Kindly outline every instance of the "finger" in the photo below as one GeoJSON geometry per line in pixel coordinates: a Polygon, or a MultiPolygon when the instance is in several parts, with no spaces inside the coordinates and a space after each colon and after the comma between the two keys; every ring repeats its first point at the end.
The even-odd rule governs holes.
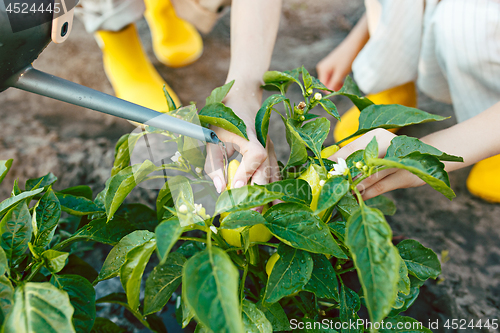
{"type": "Polygon", "coordinates": [[[226,186],[225,178],[224,173],[224,169],[223,154],[221,150],[217,145],[211,144],[207,144],[207,156],[205,164],[205,171],[209,177],[213,180],[215,188],[219,194],[226,186]]]}
{"type": "Polygon", "coordinates": [[[320,62],[317,66],[316,69],[318,74],[318,78],[320,81],[321,82],[326,85],[330,80],[331,77],[333,73],[333,69],[331,68],[327,68],[329,67],[322,64],[324,63],[320,62]]]}
{"type": "Polygon", "coordinates": [[[364,191],[364,194],[362,194],[363,199],[366,200],[375,197],[379,195],[396,189],[412,187],[416,187],[425,184],[422,180],[408,171],[404,170],[398,170],[384,178],[380,181],[375,183],[364,191]]]}
{"type": "Polygon", "coordinates": [[[394,168],[393,169],[389,169],[383,170],[374,174],[360,182],[358,186],[358,190],[362,191],[367,189],[391,174],[399,170],[394,168]]]}
{"type": "Polygon", "coordinates": [[[235,188],[241,187],[245,185],[255,172],[264,162],[267,158],[267,152],[265,148],[255,139],[255,141],[247,141],[243,142],[239,149],[240,152],[243,156],[241,163],[236,172],[233,183],[232,187],[235,188]]]}
{"type": "Polygon", "coordinates": [[[327,86],[330,89],[336,91],[340,90],[342,88],[344,80],[346,75],[342,75],[344,74],[339,71],[336,71],[331,77],[329,82],[327,86]]]}
{"type": "Polygon", "coordinates": [[[269,182],[270,176],[270,169],[269,158],[268,158],[260,165],[252,176],[252,184],[263,185],[267,184],[269,182]]]}

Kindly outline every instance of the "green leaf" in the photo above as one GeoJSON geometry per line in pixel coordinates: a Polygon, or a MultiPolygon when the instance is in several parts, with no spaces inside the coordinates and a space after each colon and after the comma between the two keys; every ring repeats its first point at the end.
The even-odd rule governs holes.
{"type": "Polygon", "coordinates": [[[339,258],[343,258],[347,259],[347,257],[337,244],[330,232],[328,227],[323,221],[313,214],[311,210],[305,206],[293,203],[281,203],[272,207],[265,213],[264,217],[267,221],[266,225],[272,234],[285,243],[293,247],[315,253],[329,254],[339,258]]]}
{"type": "Polygon", "coordinates": [[[386,157],[396,157],[400,158],[405,157],[415,152],[418,152],[422,154],[428,154],[434,156],[440,160],[444,161],[463,162],[463,158],[457,156],[449,155],[432,146],[426,144],[419,140],[419,139],[402,135],[400,135],[393,138],[390,145],[387,150],[386,157]]]}
{"type": "Polygon", "coordinates": [[[290,72],[289,73],[276,71],[267,71],[263,76],[263,80],[265,84],[263,89],[270,90],[270,87],[274,87],[286,92],[290,84],[294,82],[301,85],[298,79],[298,74],[297,77],[290,72]]]}
{"type": "MultiPolygon", "coordinates": [[[[361,302],[359,296],[352,290],[343,284],[341,285],[340,302],[340,319],[342,322],[346,322],[350,324],[357,321],[360,317],[356,314],[360,309],[361,302]]],[[[347,325],[346,324],[347,328],[342,328],[341,333],[360,333],[364,331],[359,329],[355,325],[354,329],[351,325],[347,325]]]]}
{"type": "Polygon", "coordinates": [[[32,197],[44,191],[42,190],[44,189],[38,189],[31,191],[27,191],[9,198],[5,200],[0,203],[0,216],[4,215],[7,211],[15,205],[22,201],[26,199],[30,200],[32,197]]]}
{"type": "Polygon", "coordinates": [[[5,274],[7,271],[7,273],[10,271],[9,268],[7,256],[4,250],[0,247],[0,276],[5,274]]]}
{"type": "Polygon", "coordinates": [[[345,220],[348,220],[351,215],[359,208],[359,205],[356,199],[352,193],[348,191],[342,198],[338,203],[336,207],[337,209],[341,214],[345,220]]]}
{"type": "Polygon", "coordinates": [[[14,296],[14,305],[9,316],[4,323],[3,332],[8,333],[41,332],[68,333],[75,332],[72,322],[72,318],[74,309],[70,302],[70,298],[66,292],[60,290],[48,282],[42,283],[27,282],[29,283],[19,285],[16,289],[14,296]]]}
{"type": "Polygon", "coordinates": [[[67,194],[79,197],[83,197],[89,200],[92,200],[93,196],[93,194],[92,190],[89,186],[83,185],[79,185],[77,186],[71,187],[57,192],[56,195],[63,194],[67,194]]]}
{"type": "Polygon", "coordinates": [[[119,275],[121,267],[125,261],[127,253],[134,248],[143,244],[147,242],[154,237],[154,234],[148,231],[141,230],[135,231],[125,236],[119,241],[117,245],[113,247],[109,253],[102,267],[98,277],[94,284],[100,281],[112,278],[119,275]]]}
{"type": "Polygon", "coordinates": [[[281,305],[277,302],[272,304],[265,304],[264,306],[261,299],[256,305],[258,309],[262,311],[271,324],[274,331],[291,331],[290,323],[286,314],[284,310],[281,305]]]}
{"type": "Polygon", "coordinates": [[[243,320],[244,332],[249,333],[269,333],[273,332],[273,328],[271,324],[268,320],[263,312],[254,304],[243,298],[242,305],[242,318],[243,320]]]}
{"type": "Polygon", "coordinates": [[[267,98],[257,113],[255,120],[255,126],[257,137],[260,143],[265,147],[266,147],[268,131],[269,127],[269,123],[271,115],[271,110],[272,112],[274,106],[286,100],[286,97],[280,94],[274,94],[267,98]]]}
{"type": "Polygon", "coordinates": [[[166,262],[155,267],[146,280],[144,304],[144,315],[146,315],[160,311],[165,306],[175,290],[180,286],[182,279],[182,269],[186,261],[185,257],[179,253],[173,252],[167,258],[166,262]]]}
{"type": "Polygon", "coordinates": [[[104,201],[107,216],[109,221],[124,200],[137,184],[146,179],[146,178],[151,172],[155,171],[156,167],[151,161],[147,160],[141,164],[137,164],[126,168],[122,170],[114,176],[109,179],[105,188],[104,201]]]}
{"type": "Polygon", "coordinates": [[[25,188],[26,191],[29,191],[42,188],[43,188],[45,191],[47,187],[51,185],[56,181],[57,181],[57,177],[53,174],[50,171],[47,175],[37,178],[33,179],[29,179],[26,181],[25,188]]]}
{"type": "Polygon", "coordinates": [[[156,242],[154,238],[151,239],[140,245],[132,249],[127,253],[125,261],[120,269],[120,279],[127,296],[128,303],[131,309],[138,311],[139,305],[140,287],[143,273],[151,255],[154,251],[156,247],[156,242]]]}
{"type": "Polygon", "coordinates": [[[175,252],[179,253],[186,257],[186,258],[190,258],[191,257],[197,253],[203,251],[206,247],[207,246],[203,243],[198,242],[194,241],[184,241],[175,252]]]}
{"type": "Polygon", "coordinates": [[[92,328],[91,333],[124,333],[127,331],[116,324],[107,318],[97,317],[92,328]]]}
{"type": "Polygon", "coordinates": [[[232,87],[235,81],[236,80],[233,80],[220,87],[216,88],[211,92],[210,96],[206,98],[206,105],[217,103],[222,103],[223,99],[225,98],[232,87]]]}
{"type": "Polygon", "coordinates": [[[372,322],[377,322],[381,320],[390,312],[397,294],[397,286],[399,278],[400,257],[396,248],[392,243],[392,232],[382,213],[378,210],[362,205],[349,219],[347,223],[346,236],[345,243],[348,247],[352,255],[364,293],[366,305],[372,322]]]}
{"type": "Polygon", "coordinates": [[[353,153],[347,157],[346,162],[351,174],[351,177],[354,178],[361,174],[361,170],[359,170],[356,166],[356,162],[361,162],[365,163],[364,156],[364,150],[358,150],[353,153]]]}
{"type": "Polygon", "coordinates": [[[314,214],[318,214],[324,210],[327,209],[336,204],[345,196],[349,189],[349,182],[345,178],[341,177],[332,177],[327,180],[321,190],[318,200],[318,204],[314,214]]]}
{"type": "Polygon", "coordinates": [[[33,245],[40,247],[44,247],[48,245],[52,239],[54,230],[57,226],[61,215],[61,206],[59,201],[52,189],[50,187],[48,190],[36,204],[32,219],[32,223],[34,238],[33,245]]]}
{"type": "Polygon", "coordinates": [[[163,86],[164,97],[165,96],[168,108],[168,111],[172,111],[177,109],[177,108],[173,99],[170,95],[167,89],[167,85],[165,83],[163,86]]]}
{"type": "Polygon", "coordinates": [[[368,161],[370,159],[378,158],[378,144],[375,135],[366,147],[363,152],[363,157],[365,161],[368,161]]]}
{"type": "Polygon", "coordinates": [[[331,100],[327,99],[323,99],[319,101],[319,103],[323,108],[326,112],[335,118],[340,121],[340,117],[336,106],[331,100]]]}
{"type": "Polygon", "coordinates": [[[189,259],[184,265],[182,281],[185,291],[185,300],[195,313],[198,322],[216,332],[243,332],[243,327],[238,298],[238,291],[239,273],[227,253],[216,247],[212,247],[198,253],[189,259]]]}
{"type": "Polygon", "coordinates": [[[420,290],[419,287],[411,287],[408,295],[404,295],[403,293],[399,292],[398,293],[398,301],[402,302],[403,304],[401,307],[392,309],[388,316],[393,317],[397,315],[401,312],[403,312],[407,310],[414,302],[417,298],[420,290]]]}
{"type": "Polygon", "coordinates": [[[74,275],[52,275],[50,282],[51,283],[58,288],[65,291],[68,295],[71,303],[74,309],[74,313],[72,319],[73,324],[77,332],[89,332],[93,326],[96,317],[95,296],[95,292],[90,282],[82,276],[74,275]]]}
{"type": "Polygon", "coordinates": [[[31,217],[27,206],[25,202],[20,202],[8,211],[0,222],[0,231],[1,235],[0,242],[0,246],[3,248],[11,267],[14,261],[24,253],[28,248],[28,243],[31,238],[31,217]]]}
{"type": "Polygon", "coordinates": [[[228,229],[235,229],[243,227],[247,227],[259,224],[265,224],[266,222],[263,216],[259,213],[255,211],[249,210],[240,211],[231,213],[226,217],[224,219],[219,228],[228,229]]]}
{"type": "Polygon", "coordinates": [[[396,206],[392,200],[385,196],[381,195],[378,196],[367,200],[366,199],[365,204],[368,206],[379,210],[385,215],[391,216],[395,214],[396,210],[396,206]]]}
{"type": "Polygon", "coordinates": [[[66,265],[59,273],[59,275],[78,275],[83,277],[91,283],[98,277],[98,273],[93,267],[83,260],[76,255],[70,254],[66,265]]]}
{"type": "Polygon", "coordinates": [[[50,249],[45,251],[41,255],[44,262],[45,267],[53,274],[57,273],[63,269],[66,263],[66,261],[69,255],[69,253],[57,251],[55,250],[50,249]]]}
{"type": "Polygon", "coordinates": [[[310,279],[313,269],[313,263],[310,253],[294,248],[288,246],[283,243],[281,243],[278,248],[279,258],[275,264],[268,279],[264,296],[263,298],[266,303],[273,303],[277,302],[284,297],[291,295],[303,289],[310,279]]]}
{"type": "Polygon", "coordinates": [[[304,88],[307,90],[308,89],[312,86],[313,83],[312,78],[308,71],[306,70],[304,66],[302,66],[301,69],[302,79],[304,84],[304,88]]]}
{"type": "Polygon", "coordinates": [[[23,191],[21,190],[19,186],[18,180],[17,178],[14,182],[13,189],[11,193],[12,196],[16,196],[22,193],[23,191]]]}
{"type": "Polygon", "coordinates": [[[0,184],[1,184],[11,167],[13,162],[13,159],[8,159],[10,160],[0,160],[0,184]]]}
{"type": "Polygon", "coordinates": [[[312,82],[313,82],[311,87],[314,89],[325,91],[333,91],[329,89],[320,81],[320,80],[315,77],[312,76],[312,82]]]}
{"type": "Polygon", "coordinates": [[[300,179],[287,179],[263,185],[267,190],[274,192],[278,192],[283,194],[280,200],[283,200],[285,202],[294,202],[309,206],[312,200],[312,195],[311,188],[306,180],[300,179]]]}
{"type": "Polygon", "coordinates": [[[379,332],[382,333],[396,332],[401,333],[432,333],[432,331],[424,326],[423,324],[415,319],[410,317],[401,316],[397,316],[392,318],[388,318],[384,320],[385,325],[381,328],[379,332]],[[402,328],[398,328],[398,325],[401,325],[402,328]],[[388,328],[390,325],[391,329],[388,328]]]}
{"type": "Polygon", "coordinates": [[[324,255],[318,254],[311,254],[312,259],[314,264],[312,273],[311,278],[304,288],[304,290],[314,293],[318,298],[332,299],[339,303],[338,279],[337,281],[336,273],[332,265],[328,259],[324,255]]]}
{"type": "Polygon", "coordinates": [[[160,223],[155,230],[155,233],[157,241],[157,252],[159,257],[162,264],[165,263],[170,252],[170,251],[184,231],[184,229],[177,218],[171,218],[173,219],[166,220],[160,223]]]}
{"type": "Polygon", "coordinates": [[[408,275],[408,270],[406,264],[403,259],[401,262],[399,272],[398,291],[398,293],[403,293],[401,294],[408,295],[410,292],[410,281],[408,275]]]}
{"type": "Polygon", "coordinates": [[[286,168],[293,166],[301,165],[307,161],[308,156],[304,141],[302,139],[298,133],[295,126],[293,125],[291,120],[281,117],[285,125],[286,135],[286,139],[288,144],[290,148],[290,155],[285,167],[286,168]]]}
{"type": "Polygon", "coordinates": [[[108,223],[106,218],[100,218],[91,221],[80,229],[72,236],[68,240],[74,241],[81,240],[90,240],[102,243],[104,244],[115,245],[125,236],[138,229],[137,227],[127,220],[118,216],[114,216],[108,223]]]}
{"type": "Polygon", "coordinates": [[[115,158],[111,172],[111,177],[115,176],[117,173],[126,168],[130,165],[130,156],[138,141],[143,135],[144,137],[145,132],[138,133],[126,134],[120,138],[115,147],[115,158]]]}
{"type": "Polygon", "coordinates": [[[395,104],[389,105],[371,105],[362,110],[360,114],[358,130],[348,138],[363,134],[376,128],[383,128],[387,129],[404,127],[411,125],[435,121],[441,121],[448,118],[437,115],[434,115],[418,109],[395,104]]]}
{"type": "Polygon", "coordinates": [[[358,87],[351,77],[347,76],[344,82],[343,86],[339,91],[334,93],[333,95],[342,95],[348,97],[360,111],[373,104],[374,103],[367,98],[361,96],[362,94],[358,87]]]}
{"type": "Polygon", "coordinates": [[[444,164],[439,161],[436,157],[429,155],[423,155],[417,152],[416,152],[402,159],[392,157],[388,157],[383,159],[370,159],[366,162],[372,166],[382,166],[392,168],[397,168],[407,170],[414,174],[428,184],[437,191],[441,193],[450,200],[456,196],[450,186],[448,175],[444,169],[444,164]]]}
{"type": "Polygon", "coordinates": [[[436,254],[430,249],[425,247],[416,240],[407,239],[401,242],[396,246],[399,250],[401,257],[405,262],[410,273],[421,281],[424,281],[430,278],[436,279],[441,272],[441,266],[436,254]]]}
{"type": "Polygon", "coordinates": [[[135,229],[133,230],[147,230],[153,232],[159,223],[156,217],[156,212],[147,206],[139,203],[131,203],[127,204],[124,204],[119,208],[115,214],[115,217],[122,217],[126,219],[135,229]]]}
{"type": "Polygon", "coordinates": [[[168,182],[165,182],[165,183],[160,190],[157,197],[156,204],[157,218],[160,222],[162,219],[163,215],[166,211],[165,207],[172,207],[174,204],[172,196],[172,194],[169,187],[168,182]]]}
{"type": "Polygon", "coordinates": [[[321,158],[321,151],[323,143],[327,137],[330,129],[330,121],[325,118],[319,118],[305,124],[303,127],[299,128],[297,126],[296,130],[299,135],[304,142],[318,158],[321,158]]]}
{"type": "Polygon", "coordinates": [[[76,196],[69,194],[55,193],[60,205],[61,210],[72,215],[81,216],[98,213],[103,211],[91,200],[82,196],[76,196]]]}
{"type": "Polygon", "coordinates": [[[221,103],[213,103],[205,106],[199,113],[199,118],[201,122],[207,123],[224,129],[228,131],[238,135],[248,140],[247,132],[245,123],[233,112],[231,108],[227,107],[221,103]]]}
{"type": "Polygon", "coordinates": [[[13,300],[14,290],[12,284],[9,279],[5,275],[0,275],[0,325],[2,325],[3,321],[9,314],[13,304],[14,298],[13,300]]]}
{"type": "Polygon", "coordinates": [[[214,216],[224,212],[233,212],[252,208],[262,206],[274,200],[282,198],[282,193],[268,191],[265,187],[256,185],[250,186],[244,186],[240,188],[232,189],[223,192],[219,197],[216,203],[214,216]]]}

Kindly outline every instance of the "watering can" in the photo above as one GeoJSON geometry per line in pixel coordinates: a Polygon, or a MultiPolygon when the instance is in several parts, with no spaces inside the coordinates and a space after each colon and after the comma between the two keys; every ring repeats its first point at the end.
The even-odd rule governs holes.
{"type": "MultiPolygon", "coordinates": [[[[167,131],[191,137],[201,141],[216,144],[220,142],[216,134],[211,130],[182,120],[126,101],[112,96],[40,71],[33,68],[32,63],[52,40],[57,41],[63,41],[70,32],[71,25],[64,21],[65,16],[50,18],[44,23],[25,29],[17,29],[12,26],[27,27],[38,19],[36,15],[44,15],[40,12],[36,12],[22,15],[7,15],[12,13],[12,8],[8,14],[6,5],[8,1],[0,0],[0,92],[12,87],[69,103],[129,120],[148,125],[167,131]],[[54,38],[54,31],[59,34],[54,38]]],[[[44,0],[35,2],[37,5],[41,3],[52,4],[60,0],[44,0]]]]}

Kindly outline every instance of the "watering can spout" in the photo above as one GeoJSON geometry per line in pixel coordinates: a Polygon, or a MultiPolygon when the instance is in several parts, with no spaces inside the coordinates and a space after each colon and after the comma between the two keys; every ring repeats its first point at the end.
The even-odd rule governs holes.
{"type": "Polygon", "coordinates": [[[76,105],[147,125],[171,132],[187,136],[210,143],[218,144],[220,141],[216,134],[211,130],[182,120],[172,116],[149,109],[92,89],[37,70],[29,66],[17,74],[11,77],[7,80],[7,85],[16,88],[76,105]]]}

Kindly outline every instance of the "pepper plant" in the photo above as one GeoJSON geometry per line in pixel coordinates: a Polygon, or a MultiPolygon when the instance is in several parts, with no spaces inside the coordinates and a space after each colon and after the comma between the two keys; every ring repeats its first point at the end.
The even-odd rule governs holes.
{"type": "MultiPolygon", "coordinates": [[[[336,163],[327,159],[336,147],[322,147],[330,129],[330,120],[315,113],[324,109],[330,116],[340,119],[331,97],[338,95],[347,96],[361,111],[357,136],[376,128],[396,128],[445,118],[401,105],[376,105],[362,95],[349,77],[340,91],[330,91],[302,67],[291,71],[265,73],[265,89],[279,91],[265,100],[256,117],[256,131],[261,144],[266,145],[271,113],[276,112],[284,123],[291,156],[281,166],[282,180],[266,185],[250,185],[217,193],[203,174],[205,151],[192,139],[145,126],[137,133],[124,135],[116,145],[114,164],[103,191],[94,196],[89,186],[78,186],[58,191],[51,188],[58,178],[51,174],[27,181],[23,189],[15,181],[11,197],[0,203],[0,285],[1,303],[0,320],[3,332],[122,332],[121,328],[106,318],[96,318],[96,304],[109,302],[123,306],[152,332],[167,332],[158,314],[174,294],[176,298],[176,314],[181,327],[196,321],[196,332],[259,332],[288,331],[321,332],[406,331],[396,328],[398,323],[414,324],[417,320],[400,315],[414,303],[424,282],[429,278],[436,279],[442,270],[436,254],[415,240],[404,240],[395,245],[385,215],[393,215],[396,209],[393,201],[383,196],[364,201],[356,187],[362,180],[386,168],[401,168],[413,173],[451,200],[454,196],[442,161],[462,161],[459,157],[449,155],[414,138],[399,136],[394,138],[384,158],[380,158],[375,138],[365,148],[336,163]],[[178,150],[168,163],[149,160],[130,166],[133,149],[142,137],[154,134],[164,136],[165,142],[176,144],[178,150]],[[123,201],[137,185],[159,179],[164,181],[154,207],[123,201]],[[113,246],[98,273],[80,257],[86,242],[97,242],[113,246]],[[119,276],[124,291],[95,300],[94,288],[99,282],[119,276]],[[291,83],[301,88],[303,101],[292,101],[285,96],[291,83]],[[200,193],[214,199],[214,207],[203,206],[196,198],[200,193]],[[262,231],[252,237],[251,229],[257,226],[262,231]],[[373,325],[360,325],[360,318],[369,320],[373,325]],[[262,214],[254,208],[265,207],[262,214]]],[[[200,113],[194,105],[178,108],[166,92],[170,115],[207,126],[215,125],[247,138],[245,123],[222,101],[232,86],[231,82],[212,91],[200,113]]],[[[11,166],[12,160],[0,162],[0,183],[11,166]]],[[[427,328],[413,325],[412,332],[430,332],[427,328]]]]}

